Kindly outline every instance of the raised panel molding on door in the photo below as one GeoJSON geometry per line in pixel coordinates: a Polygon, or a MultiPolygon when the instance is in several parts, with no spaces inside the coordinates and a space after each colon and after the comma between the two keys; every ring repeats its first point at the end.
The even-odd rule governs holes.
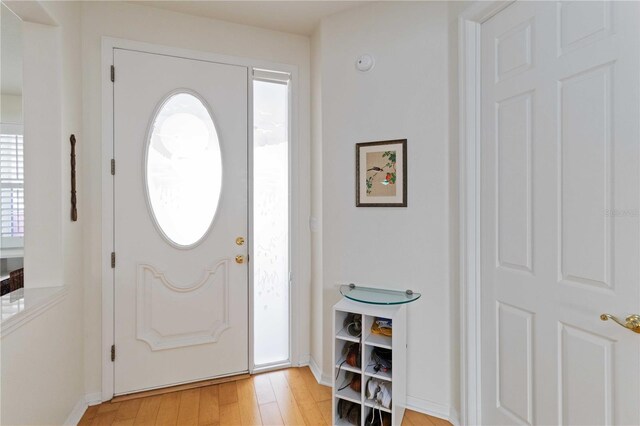
{"type": "Polygon", "coordinates": [[[560,279],[564,282],[575,283],[609,289],[613,288],[612,275],[612,219],[605,214],[612,206],[612,155],[613,147],[611,121],[612,102],[611,87],[612,64],[605,64],[559,81],[559,108],[559,188],[559,231],[560,279]]]}
{"type": "Polygon", "coordinates": [[[497,398],[496,405],[516,422],[529,425],[533,424],[533,320],[534,316],[531,312],[499,302],[496,303],[497,368],[497,398]]]}
{"type": "Polygon", "coordinates": [[[495,39],[496,75],[495,82],[499,82],[521,73],[529,69],[533,66],[533,57],[532,34],[534,30],[533,18],[518,25],[502,34],[495,39]]]}
{"type": "Polygon", "coordinates": [[[204,271],[202,279],[190,286],[177,285],[169,280],[163,272],[158,271],[155,267],[145,264],[138,264],[137,301],[137,338],[147,343],[153,351],[183,347],[200,344],[217,342],[221,334],[229,327],[228,272],[228,260],[223,260],[211,268],[204,271]]]}
{"type": "MultiPolygon", "coordinates": [[[[480,300],[478,305],[467,304],[463,312],[479,308],[480,313],[473,316],[481,325],[467,321],[465,343],[481,348],[466,366],[472,370],[479,364],[481,373],[466,384],[472,391],[471,404],[480,407],[479,418],[467,423],[493,425],[527,424],[538,425],[640,425],[640,341],[637,334],[611,321],[600,321],[602,312],[621,318],[640,312],[640,220],[637,213],[640,206],[640,53],[640,2],[574,2],[516,1],[481,23],[479,49],[466,49],[464,58],[480,57],[480,87],[474,86],[480,102],[466,102],[466,119],[477,117],[475,138],[467,138],[465,181],[466,220],[460,228],[478,239],[467,243],[466,256],[470,256],[462,271],[470,284],[463,300],[480,300]],[[526,21],[536,24],[531,33],[533,67],[496,82],[500,62],[495,42],[506,34],[521,34],[519,44],[525,46],[526,21]],[[565,54],[559,56],[557,46],[563,46],[565,54]]],[[[512,49],[512,64],[525,63],[523,54],[512,49]]],[[[465,33],[470,46],[474,40],[470,31],[465,33]]],[[[464,126],[464,132],[475,131],[473,126],[464,126]]]]}
{"type": "Polygon", "coordinates": [[[612,11],[615,2],[611,1],[564,1],[557,4],[559,45],[558,46],[558,56],[576,49],[578,49],[608,36],[613,32],[612,11]]]}
{"type": "Polygon", "coordinates": [[[558,330],[558,380],[559,412],[558,425],[614,425],[612,404],[613,392],[612,350],[614,342],[610,339],[564,323],[558,323],[558,330]]]}
{"type": "Polygon", "coordinates": [[[497,102],[496,121],[496,150],[497,154],[496,183],[497,215],[496,222],[498,253],[497,252],[498,266],[533,272],[532,247],[532,152],[533,110],[532,112],[533,92],[528,92],[497,102]]]}

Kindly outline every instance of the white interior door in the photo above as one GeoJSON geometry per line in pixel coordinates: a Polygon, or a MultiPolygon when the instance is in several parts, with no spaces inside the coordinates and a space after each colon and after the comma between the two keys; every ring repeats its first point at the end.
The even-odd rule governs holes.
{"type": "Polygon", "coordinates": [[[114,116],[114,154],[116,162],[114,181],[115,231],[115,394],[121,394],[248,371],[248,271],[246,263],[236,263],[236,255],[247,256],[246,244],[237,244],[236,237],[247,237],[247,68],[229,65],[119,49],[115,49],[114,116]]]}
{"type": "Polygon", "coordinates": [[[639,144],[639,4],[632,2],[515,2],[482,25],[481,164],[481,381],[482,425],[513,424],[640,425],[640,336],[610,321],[602,322],[599,315],[606,312],[622,318],[640,312],[639,228],[638,219],[640,149],[639,144]]]}

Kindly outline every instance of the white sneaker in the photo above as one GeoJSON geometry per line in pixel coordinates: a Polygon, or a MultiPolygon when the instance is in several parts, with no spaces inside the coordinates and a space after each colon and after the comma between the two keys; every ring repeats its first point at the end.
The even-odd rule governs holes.
{"type": "Polygon", "coordinates": [[[380,383],[379,388],[378,394],[376,399],[379,401],[382,406],[388,409],[390,409],[392,397],[391,393],[391,389],[387,387],[384,383],[380,383]]]}

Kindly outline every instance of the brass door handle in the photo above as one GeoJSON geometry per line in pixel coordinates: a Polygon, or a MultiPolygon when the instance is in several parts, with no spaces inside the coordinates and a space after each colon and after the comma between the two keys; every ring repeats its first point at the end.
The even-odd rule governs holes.
{"type": "Polygon", "coordinates": [[[241,264],[245,263],[244,262],[244,256],[242,255],[237,255],[235,258],[236,263],[241,264]]]}
{"type": "Polygon", "coordinates": [[[604,321],[610,319],[622,326],[636,333],[640,333],[640,315],[635,314],[627,316],[624,323],[614,316],[609,314],[604,313],[600,315],[600,319],[604,321]]]}

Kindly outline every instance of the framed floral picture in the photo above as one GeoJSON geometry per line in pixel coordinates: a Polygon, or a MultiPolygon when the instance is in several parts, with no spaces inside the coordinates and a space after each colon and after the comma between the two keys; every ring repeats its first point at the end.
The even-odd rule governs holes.
{"type": "Polygon", "coordinates": [[[407,139],[360,143],[356,143],[356,207],[407,207],[407,139]]]}

